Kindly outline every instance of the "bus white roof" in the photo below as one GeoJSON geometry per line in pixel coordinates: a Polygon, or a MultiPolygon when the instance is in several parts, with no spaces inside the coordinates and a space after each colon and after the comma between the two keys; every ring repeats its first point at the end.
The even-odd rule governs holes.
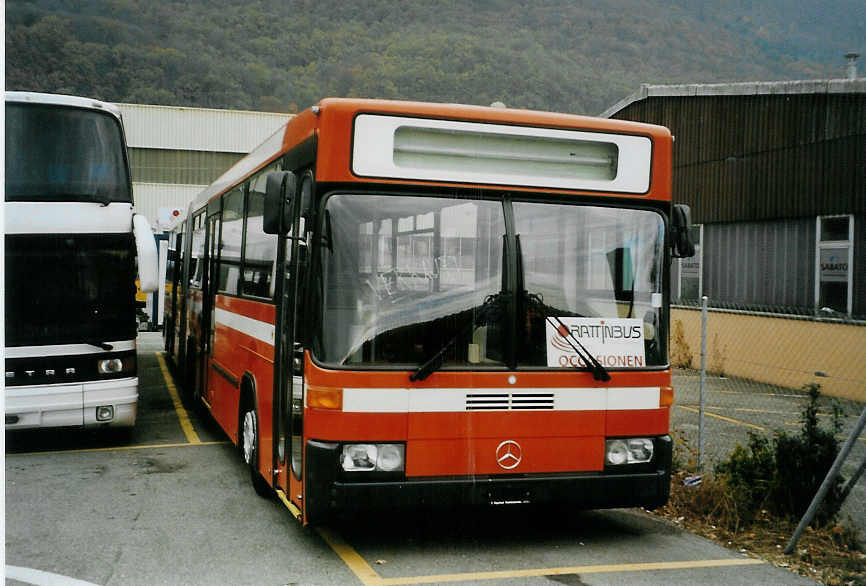
{"type": "Polygon", "coordinates": [[[90,98],[58,94],[16,91],[6,91],[5,96],[6,102],[34,103],[40,104],[64,106],[96,110],[102,110],[113,115],[120,120],[121,117],[120,110],[113,104],[90,98]]]}

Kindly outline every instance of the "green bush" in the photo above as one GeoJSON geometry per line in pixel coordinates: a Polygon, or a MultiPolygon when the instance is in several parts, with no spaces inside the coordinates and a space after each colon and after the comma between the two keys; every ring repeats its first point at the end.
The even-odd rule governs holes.
{"type": "Polygon", "coordinates": [[[765,504],[775,491],[776,473],[776,465],[773,451],[767,438],[750,431],[749,436],[748,449],[738,444],[728,458],[718,464],[715,469],[716,475],[729,490],[732,503],[736,514],[730,516],[729,524],[729,528],[736,531],[739,525],[749,525],[759,511],[765,508],[765,504]]]}
{"type": "MultiPolygon", "coordinates": [[[[779,513],[798,518],[805,513],[839,452],[839,446],[835,435],[841,428],[838,406],[834,405],[832,429],[824,429],[818,426],[817,411],[817,402],[819,395],[819,385],[812,384],[805,387],[811,397],[801,418],[803,427],[799,435],[777,434],[775,439],[776,483],[774,494],[774,507],[779,513]]],[[[816,521],[822,525],[834,520],[842,503],[841,495],[842,477],[838,475],[817,512],[816,521]]]]}
{"type": "MultiPolygon", "coordinates": [[[[766,509],[781,517],[799,519],[806,511],[838,454],[839,446],[834,434],[840,430],[839,408],[834,405],[832,430],[820,428],[818,421],[819,384],[811,384],[804,387],[810,397],[801,417],[802,428],[799,434],[791,435],[781,431],[776,432],[771,445],[766,437],[750,432],[748,449],[738,445],[728,458],[717,465],[715,471],[721,481],[729,487],[736,512],[736,525],[743,526],[752,522],[759,511],[766,509]]],[[[842,503],[841,490],[843,479],[839,475],[829,490],[815,518],[817,524],[823,525],[834,520],[842,503]]]]}

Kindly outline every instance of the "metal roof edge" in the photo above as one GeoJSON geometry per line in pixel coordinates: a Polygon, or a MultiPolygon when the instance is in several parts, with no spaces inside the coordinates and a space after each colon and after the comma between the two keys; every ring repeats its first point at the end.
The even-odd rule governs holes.
{"type": "Polygon", "coordinates": [[[133,186],[157,186],[167,188],[196,188],[202,190],[208,186],[205,184],[188,184],[176,183],[150,182],[139,182],[133,181],[133,186]]]}
{"type": "Polygon", "coordinates": [[[221,113],[234,115],[241,114],[249,114],[258,116],[291,117],[296,114],[290,113],[286,113],[262,111],[233,109],[208,108],[200,107],[147,104],[125,103],[114,102],[114,105],[119,108],[147,109],[169,111],[181,111],[200,112],[221,113]]]}
{"type": "Polygon", "coordinates": [[[804,80],[782,81],[762,81],[702,84],[676,84],[666,85],[642,84],[639,91],[618,102],[599,115],[608,118],[635,102],[651,97],[694,96],[713,96],[728,95],[732,96],[753,95],[836,94],[853,94],[866,93],[866,78],[849,79],[804,80]]]}
{"type": "Polygon", "coordinates": [[[602,118],[608,118],[617,112],[625,108],[635,102],[643,100],[647,97],[647,92],[648,84],[641,84],[639,91],[628,96],[615,104],[598,115],[602,118]]]}

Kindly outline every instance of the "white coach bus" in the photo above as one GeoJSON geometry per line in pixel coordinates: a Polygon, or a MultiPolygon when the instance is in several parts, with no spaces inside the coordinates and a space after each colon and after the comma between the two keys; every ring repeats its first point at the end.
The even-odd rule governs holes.
{"type": "Polygon", "coordinates": [[[132,188],[121,114],[115,106],[88,98],[25,92],[5,92],[5,424],[7,430],[45,427],[94,426],[130,427],[135,424],[139,396],[136,354],[136,256],[141,289],[153,291],[157,285],[156,245],[146,217],[133,214],[132,188]]]}

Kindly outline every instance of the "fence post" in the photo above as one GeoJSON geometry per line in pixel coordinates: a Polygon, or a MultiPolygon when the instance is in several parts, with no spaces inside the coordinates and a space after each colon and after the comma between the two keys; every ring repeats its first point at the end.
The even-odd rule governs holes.
{"type": "Polygon", "coordinates": [[[703,456],[704,434],[704,421],[706,372],[706,351],[707,329],[707,316],[708,296],[702,296],[701,357],[700,396],[699,421],[698,463],[698,472],[703,474],[703,456]]]}
{"type": "Polygon", "coordinates": [[[851,490],[856,484],[866,468],[866,458],[864,458],[856,472],[852,476],[842,487],[840,497],[843,503],[846,499],[851,490]]]}
{"type": "Polygon", "coordinates": [[[865,406],[853,430],[846,440],[805,514],[803,516],[784,552],[786,554],[792,553],[802,533],[811,522],[830,487],[835,480],[845,460],[862,430],[866,424],[866,408],[865,406]]]}

